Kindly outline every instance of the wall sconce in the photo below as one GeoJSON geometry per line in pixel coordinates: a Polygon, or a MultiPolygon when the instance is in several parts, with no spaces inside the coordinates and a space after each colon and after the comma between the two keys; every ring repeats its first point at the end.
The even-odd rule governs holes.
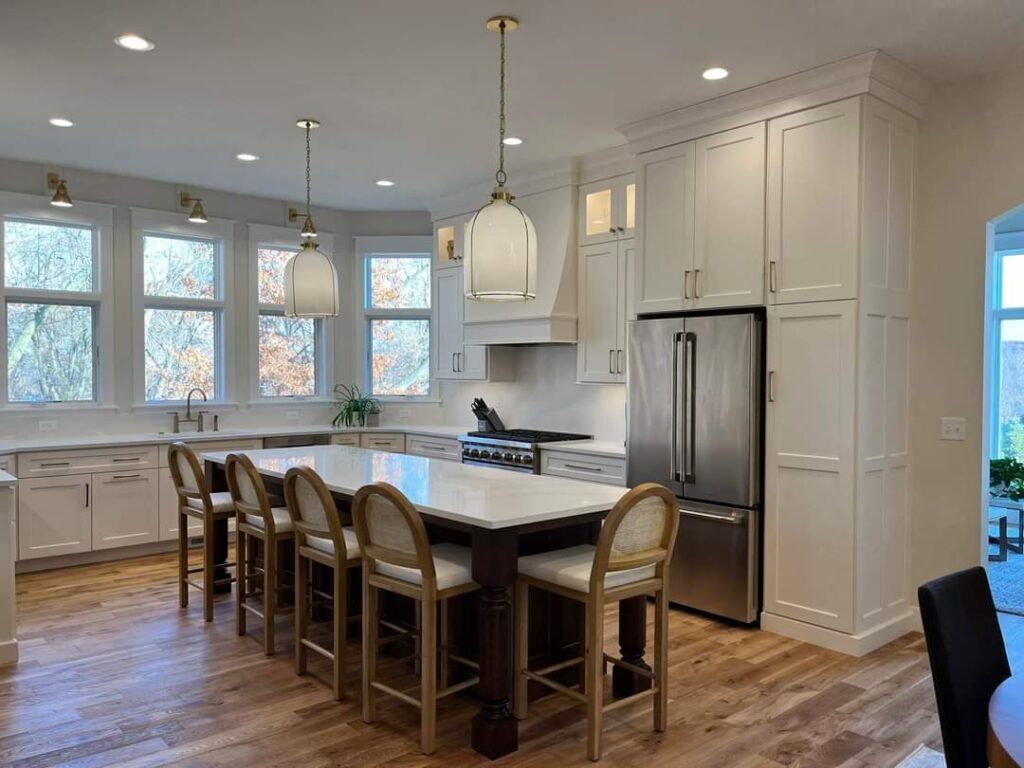
{"type": "MultiPolygon", "coordinates": [[[[314,226],[310,215],[305,214],[303,227],[301,233],[301,237],[312,238],[317,238],[317,232],[314,226]]],[[[288,221],[292,223],[296,222],[301,214],[296,207],[289,207],[287,213],[288,221]]]]}
{"type": "Polygon", "coordinates": [[[202,204],[202,199],[191,197],[188,192],[180,192],[179,204],[183,208],[188,208],[191,204],[191,210],[188,216],[188,221],[193,223],[204,224],[209,222],[202,204]]]}
{"type": "Polygon", "coordinates": [[[74,206],[73,202],[68,192],[66,180],[56,173],[47,173],[47,188],[55,190],[50,202],[54,207],[69,208],[74,206]]]}

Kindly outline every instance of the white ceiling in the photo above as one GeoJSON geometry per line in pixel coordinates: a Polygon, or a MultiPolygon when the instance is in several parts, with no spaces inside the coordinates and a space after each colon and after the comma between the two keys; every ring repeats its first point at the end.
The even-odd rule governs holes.
{"type": "Polygon", "coordinates": [[[508,151],[511,185],[519,168],[620,144],[617,126],[878,47],[937,82],[1024,65],[1024,2],[1013,0],[502,0],[3,0],[0,21],[0,155],[286,199],[303,195],[303,138],[293,120],[312,115],[324,123],[314,137],[313,198],[317,204],[360,209],[422,208],[431,197],[488,179],[495,163],[497,38],[484,30],[485,19],[498,11],[519,15],[523,27],[509,37],[509,131],[527,142],[508,151]],[[128,30],[146,35],[158,44],[152,53],[131,53],[113,46],[112,38],[128,30]],[[699,73],[710,64],[727,66],[733,76],[716,84],[702,80],[699,73]],[[78,124],[72,130],[49,127],[48,117],[67,115],[78,124]],[[242,164],[233,157],[244,150],[262,155],[258,163],[242,164]],[[396,187],[381,190],[372,183],[381,176],[396,180],[396,187]]]}

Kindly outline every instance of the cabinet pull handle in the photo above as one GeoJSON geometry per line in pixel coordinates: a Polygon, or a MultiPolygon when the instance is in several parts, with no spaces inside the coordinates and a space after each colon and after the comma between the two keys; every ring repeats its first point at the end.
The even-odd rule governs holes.
{"type": "Polygon", "coordinates": [[[694,298],[700,298],[699,287],[699,277],[701,270],[696,268],[694,271],[693,288],[694,298]]]}
{"type": "Polygon", "coordinates": [[[775,396],[775,371],[769,371],[768,376],[768,402],[775,402],[776,397],[775,396]]]}
{"type": "Polygon", "coordinates": [[[454,352],[452,354],[452,373],[457,372],[456,356],[457,354],[458,353],[454,352]]]}
{"type": "Polygon", "coordinates": [[[624,351],[620,349],[617,353],[618,365],[618,373],[620,374],[624,373],[624,367],[623,363],[624,355],[624,351]]]}
{"type": "Polygon", "coordinates": [[[133,474],[123,475],[113,475],[112,478],[114,480],[119,480],[136,479],[142,476],[138,472],[133,474]]]}
{"type": "Polygon", "coordinates": [[[684,299],[689,299],[689,281],[691,270],[684,270],[684,299]]]}
{"type": "Polygon", "coordinates": [[[85,485],[85,506],[87,509],[90,505],[90,486],[91,484],[87,482],[85,485]]]}
{"type": "Polygon", "coordinates": [[[587,466],[569,463],[565,463],[564,465],[566,468],[580,471],[593,472],[601,472],[603,471],[601,467],[591,466],[587,466]]]}
{"type": "Polygon", "coordinates": [[[70,461],[62,461],[60,462],[41,462],[39,467],[61,467],[70,466],[70,461]]]}
{"type": "Polygon", "coordinates": [[[777,268],[775,259],[769,262],[769,292],[777,292],[777,268]]]}
{"type": "Polygon", "coordinates": [[[614,360],[615,350],[609,349],[608,366],[608,372],[611,374],[615,373],[614,366],[614,360]]]}
{"type": "Polygon", "coordinates": [[[427,450],[439,452],[443,452],[446,450],[443,446],[427,444],[421,444],[420,446],[423,450],[427,450]]]}
{"type": "Polygon", "coordinates": [[[136,457],[118,458],[116,457],[111,459],[113,463],[132,462],[136,462],[140,461],[140,457],[136,457]]]}
{"type": "Polygon", "coordinates": [[[615,234],[617,230],[616,229],[615,227],[610,227],[609,229],[609,233],[611,234],[615,234]]]}

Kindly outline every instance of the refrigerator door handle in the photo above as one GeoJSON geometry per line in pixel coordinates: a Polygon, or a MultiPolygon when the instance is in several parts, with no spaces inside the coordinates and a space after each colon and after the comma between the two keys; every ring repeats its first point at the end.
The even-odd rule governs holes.
{"type": "Polygon", "coordinates": [[[726,513],[728,514],[719,514],[694,510],[680,509],[680,514],[684,516],[702,519],[733,525],[739,525],[743,523],[743,518],[741,515],[726,513]]]}
{"type": "Polygon", "coordinates": [[[679,408],[680,396],[680,385],[685,375],[680,376],[680,361],[684,358],[680,353],[680,348],[684,335],[683,331],[673,334],[672,355],[672,393],[671,416],[670,465],[670,476],[672,480],[679,482],[682,478],[679,464],[680,426],[679,421],[681,408],[679,408]]]}
{"type": "Polygon", "coordinates": [[[697,338],[695,333],[685,332],[685,390],[686,406],[683,463],[683,483],[695,483],[696,407],[696,348],[697,338]]]}

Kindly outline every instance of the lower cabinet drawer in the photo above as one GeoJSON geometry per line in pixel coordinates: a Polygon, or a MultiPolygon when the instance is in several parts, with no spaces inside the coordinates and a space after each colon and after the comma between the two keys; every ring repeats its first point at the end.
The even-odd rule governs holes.
{"type": "Polygon", "coordinates": [[[360,437],[360,445],[362,448],[375,450],[401,453],[405,453],[405,437],[404,433],[395,433],[373,432],[371,433],[362,433],[360,437]]]}
{"type": "MultiPolygon", "coordinates": [[[[178,536],[178,510],[179,500],[169,467],[161,467],[158,471],[159,540],[175,540],[178,536]]],[[[203,526],[202,521],[194,517],[187,517],[188,529],[187,533],[189,537],[201,536],[203,532],[203,526]]]]}
{"type": "Polygon", "coordinates": [[[334,434],[331,438],[331,444],[336,445],[354,447],[360,447],[360,433],[348,433],[346,434],[334,434]]]}
{"type": "Polygon", "coordinates": [[[158,466],[158,456],[157,446],[130,446],[110,448],[29,453],[18,455],[18,478],[25,478],[79,474],[90,474],[98,471],[133,470],[152,468],[158,466]]]}
{"type": "Polygon", "coordinates": [[[155,468],[147,470],[100,473],[93,475],[92,512],[92,548],[96,550],[128,546],[158,541],[159,537],[159,509],[158,472],[155,468]]]}
{"type": "Polygon", "coordinates": [[[625,485],[625,459],[565,452],[541,450],[541,474],[591,481],[620,486],[625,485]]]}
{"type": "Polygon", "coordinates": [[[406,437],[406,454],[456,461],[461,461],[461,445],[457,439],[438,438],[412,435],[406,437]]]}
{"type": "Polygon", "coordinates": [[[92,508],[91,475],[25,479],[18,483],[18,535],[19,559],[23,560],[85,552],[92,550],[92,508]]]}

